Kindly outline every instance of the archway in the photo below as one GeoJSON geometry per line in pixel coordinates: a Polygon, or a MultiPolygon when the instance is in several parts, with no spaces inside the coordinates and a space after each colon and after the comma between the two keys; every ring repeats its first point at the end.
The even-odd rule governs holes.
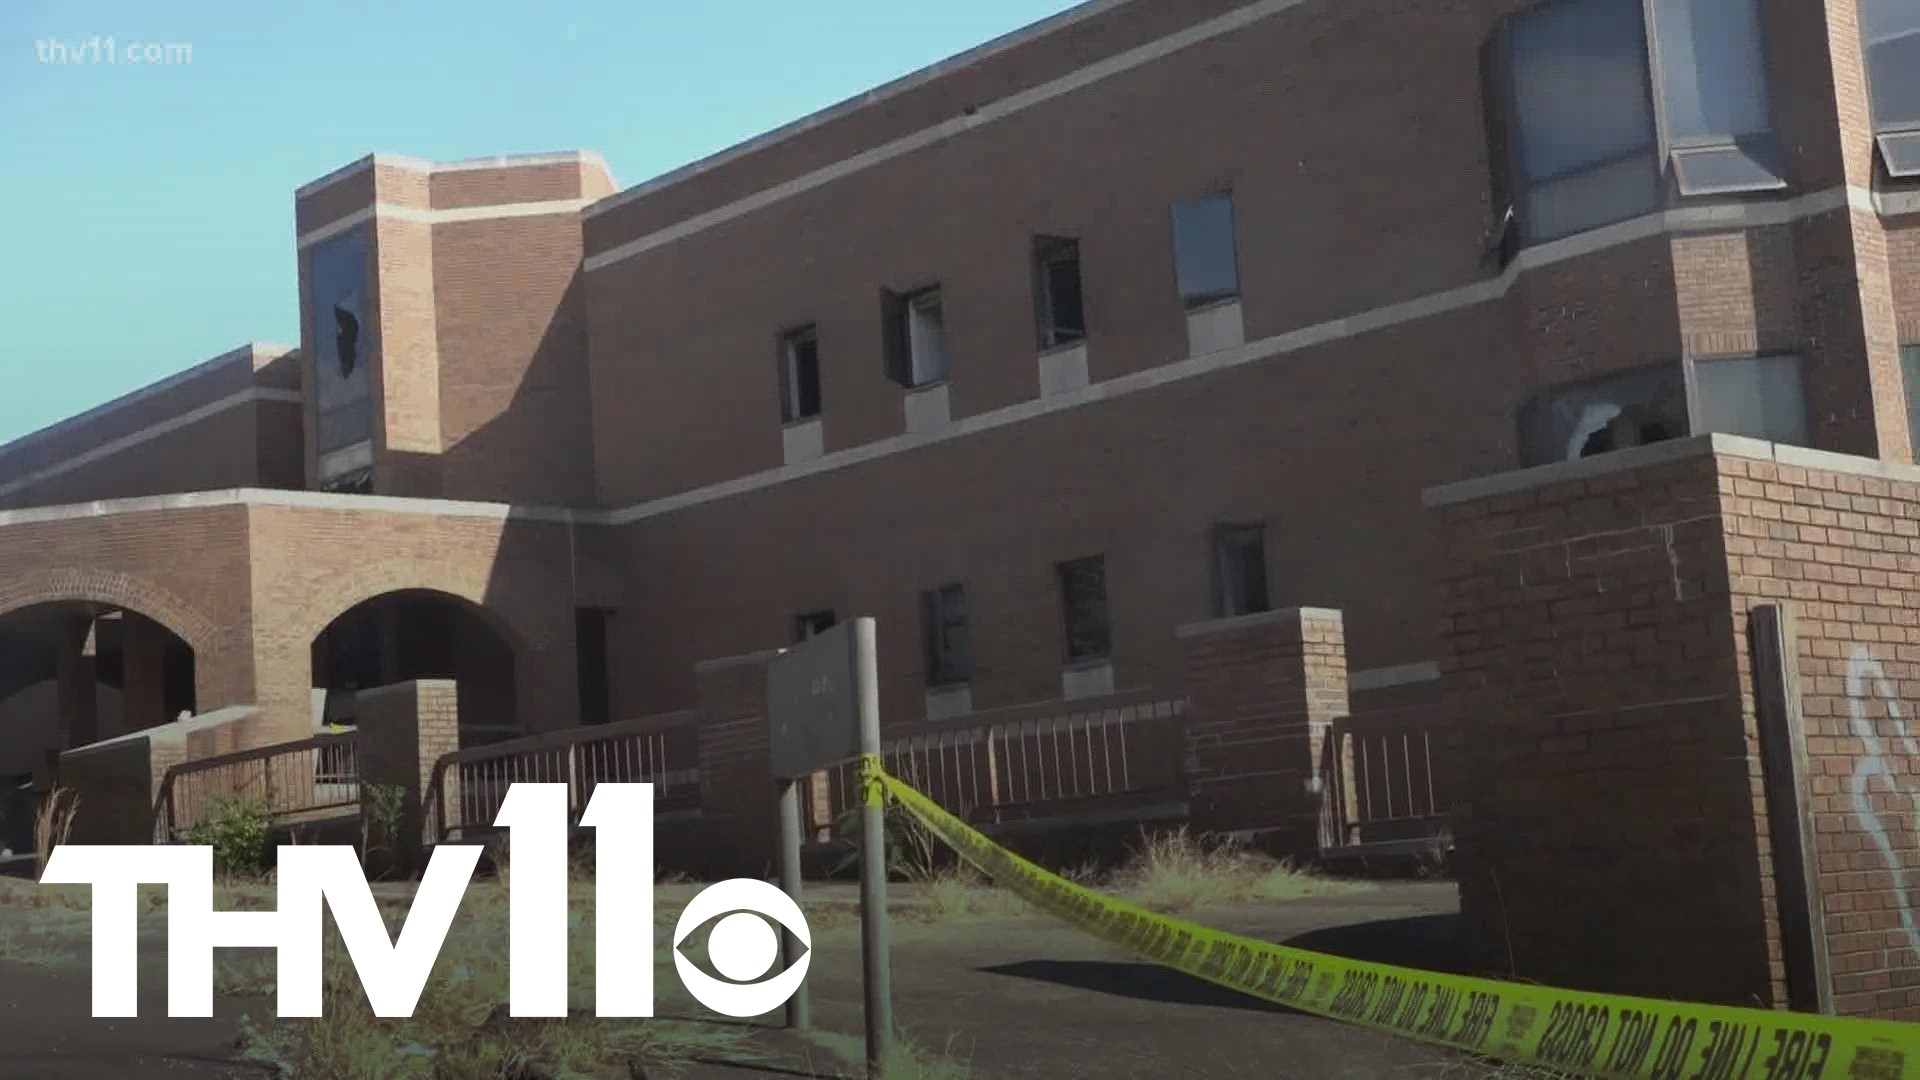
{"type": "Polygon", "coordinates": [[[137,610],[99,601],[74,599],[39,602],[0,613],[0,847],[20,853],[31,849],[33,808],[51,784],[60,751],[159,726],[196,710],[195,652],[185,639],[167,625],[137,610]]]}
{"type": "Polygon", "coordinates": [[[465,599],[430,589],[392,591],[361,601],[334,618],[312,641],[311,662],[316,727],[354,727],[359,721],[358,694],[366,690],[418,679],[451,679],[457,686],[461,746],[471,746],[512,737],[521,731],[516,712],[515,643],[493,614],[465,599]]]}

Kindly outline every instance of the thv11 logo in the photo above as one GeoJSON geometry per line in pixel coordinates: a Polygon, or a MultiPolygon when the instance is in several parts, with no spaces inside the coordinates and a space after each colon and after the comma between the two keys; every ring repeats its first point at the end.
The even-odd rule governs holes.
{"type": "MultiPolygon", "coordinates": [[[[92,886],[92,1016],[136,1016],[138,885],[167,886],[168,1016],[211,1017],[214,948],[274,948],[277,955],[277,1012],[280,1017],[319,1017],[322,1003],[323,904],[331,914],[376,1016],[411,1017],[483,851],[478,845],[437,845],[399,934],[391,939],[351,846],[281,846],[277,858],[277,911],[213,911],[213,863],[211,846],[62,845],[52,850],[41,883],[92,886]]],[[[760,880],[732,879],[705,888],[683,910],[673,934],[673,955],[679,978],[693,996],[713,1011],[736,1017],[757,1016],[780,1006],[800,988],[811,958],[810,930],[797,904],[777,887],[760,880]],[[778,953],[777,935],[762,916],[778,921],[807,949],[786,972],[752,983],[772,967],[778,953]],[[709,960],[725,981],[698,969],[680,948],[695,929],[718,917],[708,939],[709,960]]],[[[654,881],[652,784],[598,784],[580,823],[595,830],[595,1009],[599,1017],[640,1018],[653,1016],[654,881]]],[[[567,1016],[568,840],[567,784],[512,784],[494,822],[509,831],[513,864],[508,884],[510,1016],[567,1016]]]]}

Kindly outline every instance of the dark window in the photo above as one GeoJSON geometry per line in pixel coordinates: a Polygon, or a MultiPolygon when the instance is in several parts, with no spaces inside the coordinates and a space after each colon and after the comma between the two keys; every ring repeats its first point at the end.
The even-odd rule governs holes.
{"type": "Polygon", "coordinates": [[[1226,524],[1215,526],[1213,533],[1214,614],[1218,617],[1230,617],[1263,612],[1269,609],[1264,543],[1264,526],[1259,524],[1226,524]]]}
{"type": "Polygon", "coordinates": [[[904,387],[913,388],[943,381],[949,376],[949,360],[941,293],[938,285],[907,294],[882,291],[884,347],[888,377],[904,387]]]}
{"type": "Polygon", "coordinates": [[[960,584],[949,584],[922,592],[923,630],[926,654],[926,681],[929,686],[938,687],[966,682],[971,678],[972,670],[969,643],[966,589],[960,584]]]}
{"type": "Polygon", "coordinates": [[[1173,207],[1173,229],[1177,280],[1183,304],[1190,309],[1237,297],[1239,290],[1233,204],[1231,194],[1221,193],[1205,198],[1177,203],[1173,207]]]}
{"type": "Polygon", "coordinates": [[[831,609],[798,614],[794,619],[793,639],[796,644],[810,640],[836,625],[837,620],[835,614],[831,609]]]}
{"type": "Polygon", "coordinates": [[[1908,414],[1910,442],[1914,450],[1915,461],[1920,463],[1920,343],[1902,346],[1900,352],[1908,414]]]}
{"type": "Polygon", "coordinates": [[[1647,366],[1612,376],[1553,387],[1539,393],[1521,408],[1519,417],[1521,464],[1526,467],[1587,457],[1598,453],[1682,437],[1690,432],[1685,372],[1678,362],[1647,366]]]}
{"type": "Polygon", "coordinates": [[[1898,177],[1920,177],[1920,5],[1910,0],[1860,0],[1859,11],[1870,92],[1870,106],[1874,128],[1889,174],[1898,177]]]}
{"type": "Polygon", "coordinates": [[[818,338],[815,329],[810,326],[782,335],[779,352],[779,367],[783,421],[789,423],[819,415],[821,408],[821,399],[818,338]]]}
{"type": "Polygon", "coordinates": [[[1077,240],[1064,238],[1040,237],[1035,240],[1035,274],[1038,344],[1042,351],[1084,340],[1086,329],[1082,300],[1080,261],[1077,240]]]}
{"type": "Polygon", "coordinates": [[[1093,556],[1059,564],[1057,568],[1060,580],[1065,626],[1066,658],[1069,662],[1107,657],[1111,652],[1111,633],[1107,601],[1104,556],[1093,556]]]}
{"type": "Polygon", "coordinates": [[[582,724],[604,724],[611,718],[608,655],[608,628],[611,612],[603,609],[576,608],[576,650],[578,691],[582,724]]]}

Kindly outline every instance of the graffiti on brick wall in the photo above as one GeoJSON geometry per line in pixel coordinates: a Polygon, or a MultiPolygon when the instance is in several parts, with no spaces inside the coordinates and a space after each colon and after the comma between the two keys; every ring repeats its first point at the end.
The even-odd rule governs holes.
{"type": "Polygon", "coordinates": [[[1908,722],[1884,668],[1866,645],[1855,643],[1848,665],[1846,685],[1851,733],[1865,745],[1851,778],[1850,793],[1856,820],[1867,831],[1889,871],[1901,921],[1910,946],[1920,951],[1920,928],[1916,916],[1916,884],[1888,827],[1888,813],[1908,813],[1907,827],[1897,830],[1906,837],[1920,831],[1920,791],[1915,790],[1913,773],[1920,760],[1920,744],[1908,722]],[[1882,812],[1872,804],[1876,790],[1893,796],[1893,804],[1901,809],[1882,812]]]}

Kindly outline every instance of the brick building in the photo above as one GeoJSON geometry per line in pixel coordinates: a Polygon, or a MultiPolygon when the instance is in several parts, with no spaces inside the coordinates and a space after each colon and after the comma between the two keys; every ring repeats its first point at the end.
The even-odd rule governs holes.
{"type": "Polygon", "coordinates": [[[0,770],[31,770],[48,751],[232,704],[258,704],[270,731],[291,738],[355,710],[352,691],[415,677],[454,678],[471,739],[666,712],[695,704],[697,662],[779,646],[848,613],[880,617],[884,716],[909,720],[1162,685],[1180,672],[1179,625],[1279,608],[1340,608],[1355,715],[1438,708],[1455,622],[1437,582],[1456,572],[1422,503],[1427,488],[1709,431],[1900,463],[1913,461],[1920,326],[1920,10],[1905,0],[1458,0],[1097,0],[671,173],[623,190],[591,152],[433,163],[374,154],[302,187],[293,199],[303,319],[299,347],[251,345],[0,448],[0,715],[36,733],[1,752],[0,770]]]}

